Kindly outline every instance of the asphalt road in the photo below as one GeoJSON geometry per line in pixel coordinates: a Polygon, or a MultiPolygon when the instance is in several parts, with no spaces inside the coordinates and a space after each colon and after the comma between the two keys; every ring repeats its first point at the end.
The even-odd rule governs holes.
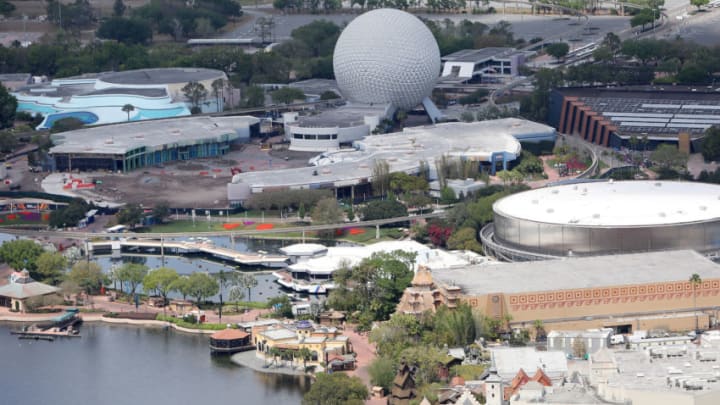
{"type": "MultiPolygon", "coordinates": [[[[529,40],[536,37],[549,38],[555,38],[567,41],[574,40],[578,43],[585,43],[598,40],[604,36],[606,32],[615,32],[629,27],[628,17],[608,16],[589,16],[588,26],[600,29],[588,31],[586,36],[576,18],[538,15],[534,16],[528,15],[504,14],[500,12],[496,14],[479,15],[469,14],[417,14],[421,17],[440,21],[448,19],[454,22],[464,20],[477,21],[492,26],[503,20],[510,22],[516,38],[522,38],[529,40]]],[[[246,20],[240,27],[223,36],[229,38],[244,38],[259,37],[255,30],[255,24],[258,17],[273,17],[275,21],[275,28],[272,32],[276,42],[290,38],[292,30],[317,20],[325,19],[342,26],[353,20],[359,14],[289,14],[284,14],[271,10],[268,5],[257,8],[248,5],[242,9],[251,18],[246,20]]],[[[495,8],[501,12],[502,3],[496,3],[495,8]]]]}

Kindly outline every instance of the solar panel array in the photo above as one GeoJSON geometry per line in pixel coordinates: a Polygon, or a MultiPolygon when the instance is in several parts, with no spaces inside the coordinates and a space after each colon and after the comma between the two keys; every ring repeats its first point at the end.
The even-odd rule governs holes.
{"type": "Polygon", "coordinates": [[[706,129],[714,125],[720,125],[720,96],[718,101],[706,100],[686,100],[672,99],[662,100],[654,99],[630,98],[580,97],[581,101],[618,127],[618,134],[622,136],[637,135],[646,135],[660,137],[673,137],[682,132],[687,132],[694,138],[701,136],[706,129]]]}

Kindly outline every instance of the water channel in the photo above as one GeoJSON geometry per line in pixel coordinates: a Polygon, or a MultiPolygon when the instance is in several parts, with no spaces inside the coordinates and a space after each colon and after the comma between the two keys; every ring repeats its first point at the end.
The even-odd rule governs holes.
{"type": "Polygon", "coordinates": [[[232,364],[227,357],[210,356],[207,336],[192,335],[165,329],[86,323],[80,327],[81,338],[61,338],[52,342],[28,340],[21,340],[10,334],[10,330],[20,328],[18,324],[0,324],[0,358],[6,369],[0,384],[0,403],[30,405],[39,404],[104,404],[108,405],[145,404],[299,404],[303,394],[310,386],[308,378],[261,373],[232,364]]]}

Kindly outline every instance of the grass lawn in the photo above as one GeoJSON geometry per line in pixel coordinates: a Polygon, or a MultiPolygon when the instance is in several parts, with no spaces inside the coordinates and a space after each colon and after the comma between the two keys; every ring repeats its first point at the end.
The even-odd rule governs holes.
{"type": "MultiPolygon", "coordinates": [[[[139,232],[152,233],[190,233],[197,232],[220,231],[226,231],[233,230],[237,231],[246,230],[255,230],[259,223],[255,223],[250,225],[243,225],[241,221],[236,221],[231,223],[239,223],[240,225],[232,229],[227,229],[223,226],[225,222],[219,222],[197,221],[193,224],[193,220],[174,220],[161,225],[155,225],[138,229],[139,232]]],[[[293,226],[293,224],[273,224],[273,228],[283,228],[293,226]]],[[[301,236],[298,232],[298,237],[301,236]]],[[[272,234],[273,236],[278,234],[272,234]]]]}

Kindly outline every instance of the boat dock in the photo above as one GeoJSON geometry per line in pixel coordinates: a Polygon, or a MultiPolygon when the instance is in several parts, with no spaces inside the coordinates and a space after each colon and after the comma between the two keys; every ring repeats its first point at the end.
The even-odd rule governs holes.
{"type": "Polygon", "coordinates": [[[270,255],[262,253],[244,253],[229,248],[219,247],[207,241],[170,241],[151,239],[121,239],[117,240],[88,242],[88,249],[94,254],[120,252],[138,252],[164,255],[168,254],[177,255],[206,255],[235,264],[246,266],[260,266],[274,268],[285,268],[288,264],[288,257],[280,255],[270,255]]]}
{"type": "Polygon", "coordinates": [[[73,308],[45,323],[34,324],[26,327],[19,331],[11,331],[11,335],[17,335],[19,339],[28,339],[54,341],[55,337],[80,337],[79,332],[74,326],[82,322],[82,318],[79,315],[79,311],[73,308]]]}

